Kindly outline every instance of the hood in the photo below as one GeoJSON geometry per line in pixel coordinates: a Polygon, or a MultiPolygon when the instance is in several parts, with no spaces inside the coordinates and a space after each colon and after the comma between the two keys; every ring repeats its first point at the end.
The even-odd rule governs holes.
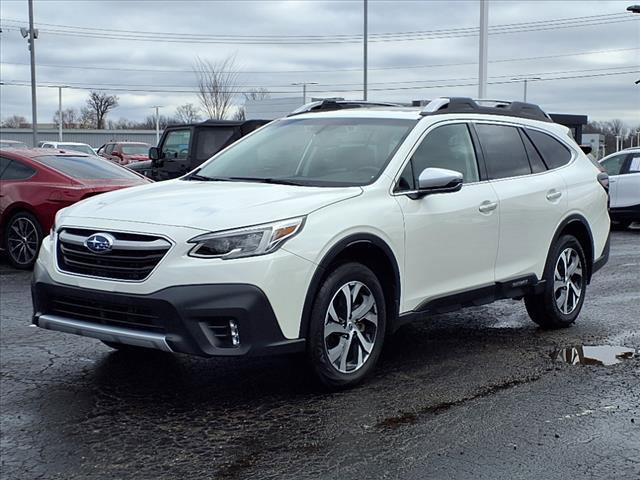
{"type": "Polygon", "coordinates": [[[64,210],[66,216],[190,227],[207,231],[216,231],[264,223],[308,214],[327,205],[360,195],[363,190],[359,187],[346,187],[334,188],[297,186],[236,182],[205,182],[173,180],[106,193],[89,199],[64,210]]]}

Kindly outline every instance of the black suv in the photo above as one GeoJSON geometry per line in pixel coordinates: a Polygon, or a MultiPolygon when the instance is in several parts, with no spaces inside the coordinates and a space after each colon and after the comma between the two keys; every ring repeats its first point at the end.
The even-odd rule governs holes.
{"type": "Polygon", "coordinates": [[[181,176],[197,167],[212,156],[237,140],[269,122],[268,120],[229,121],[221,120],[208,120],[200,123],[168,126],[164,131],[158,146],[150,148],[149,153],[151,160],[132,163],[127,167],[157,181],[171,179],[181,176]]]}

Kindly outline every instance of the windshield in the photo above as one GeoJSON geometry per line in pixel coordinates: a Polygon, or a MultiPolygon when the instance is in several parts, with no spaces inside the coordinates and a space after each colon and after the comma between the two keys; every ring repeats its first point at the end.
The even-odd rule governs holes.
{"type": "Polygon", "coordinates": [[[57,144],[59,149],[67,150],[76,151],[88,154],[89,155],[95,155],[95,153],[91,148],[90,146],[86,145],[61,144],[57,144]]]}
{"type": "Polygon", "coordinates": [[[138,175],[118,165],[113,164],[98,157],[50,155],[34,157],[40,162],[62,173],[75,179],[121,179],[126,180],[141,179],[138,175]]]}
{"type": "Polygon", "coordinates": [[[142,155],[147,156],[150,147],[146,144],[122,144],[122,153],[129,155],[142,155]]]}
{"type": "Polygon", "coordinates": [[[274,122],[252,135],[236,143],[203,166],[193,178],[203,180],[212,178],[230,180],[282,182],[314,186],[356,186],[369,184],[378,177],[399,145],[417,122],[413,120],[380,118],[313,118],[297,119],[293,118],[274,122]]]}

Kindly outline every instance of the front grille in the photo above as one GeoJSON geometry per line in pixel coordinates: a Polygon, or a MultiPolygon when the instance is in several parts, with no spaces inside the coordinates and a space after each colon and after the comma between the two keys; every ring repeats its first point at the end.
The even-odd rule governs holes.
{"type": "Polygon", "coordinates": [[[158,316],[149,308],[96,300],[89,300],[77,297],[66,296],[56,296],[50,300],[50,313],[87,322],[111,326],[164,333],[165,329],[158,316]]]}
{"type": "Polygon", "coordinates": [[[154,236],[114,232],[103,232],[81,229],[63,229],[58,233],[57,248],[57,260],[60,270],[71,273],[110,279],[137,281],[143,280],[149,275],[171,247],[170,243],[163,238],[154,236]],[[95,233],[107,233],[114,238],[113,246],[109,251],[98,253],[93,252],[85,246],[85,241],[95,233]]]}

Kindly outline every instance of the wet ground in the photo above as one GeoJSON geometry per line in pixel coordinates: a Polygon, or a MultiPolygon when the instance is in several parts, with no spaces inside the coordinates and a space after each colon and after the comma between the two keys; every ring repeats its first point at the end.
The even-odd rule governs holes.
{"type": "Polygon", "coordinates": [[[342,393],[326,393],[313,382],[300,357],[209,360],[151,352],[143,357],[114,352],[97,341],[29,327],[30,313],[29,275],[1,265],[0,372],[0,477],[8,479],[218,479],[380,479],[493,479],[640,478],[640,359],[637,354],[640,348],[640,230],[613,233],[611,260],[590,284],[585,305],[576,325],[563,331],[541,332],[528,318],[521,302],[509,301],[435,317],[429,323],[407,326],[390,339],[376,374],[365,385],[342,393]],[[590,358],[595,353],[583,346],[614,345],[632,351],[612,366],[558,360],[556,352],[567,347],[564,358],[590,358]]]}

